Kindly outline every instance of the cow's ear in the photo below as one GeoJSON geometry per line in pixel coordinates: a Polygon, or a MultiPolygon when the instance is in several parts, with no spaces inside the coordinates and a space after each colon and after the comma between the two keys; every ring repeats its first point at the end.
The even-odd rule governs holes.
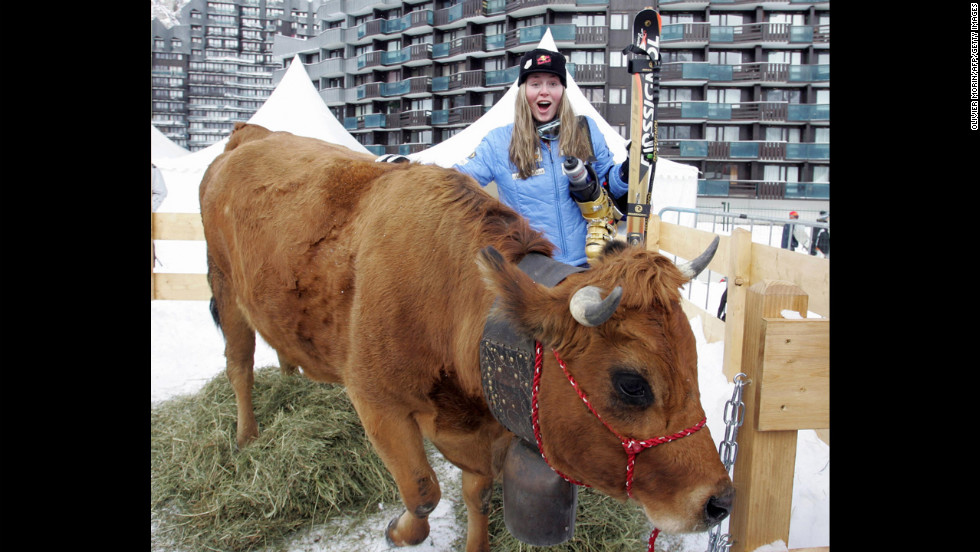
{"type": "Polygon", "coordinates": [[[542,342],[554,344],[559,340],[559,336],[565,335],[570,331],[569,324],[576,324],[567,311],[567,296],[562,295],[550,288],[536,283],[513,263],[509,262],[493,247],[488,246],[480,251],[477,260],[483,278],[488,290],[498,298],[495,315],[509,319],[516,330],[542,342]]]}

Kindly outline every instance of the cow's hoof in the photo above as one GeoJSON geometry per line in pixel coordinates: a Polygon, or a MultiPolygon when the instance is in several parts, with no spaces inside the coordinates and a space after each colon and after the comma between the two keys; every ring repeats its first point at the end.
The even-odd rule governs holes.
{"type": "Polygon", "coordinates": [[[389,523],[386,528],[385,533],[385,539],[387,544],[391,547],[395,547],[400,546],[395,543],[391,536],[393,530],[397,524],[399,518],[395,516],[389,523]]]}
{"type": "Polygon", "coordinates": [[[412,546],[420,544],[427,538],[429,531],[428,520],[416,518],[406,511],[401,516],[393,518],[386,527],[385,534],[386,541],[389,546],[394,547],[412,546]],[[406,528],[401,526],[407,521],[409,526],[406,528]]]}

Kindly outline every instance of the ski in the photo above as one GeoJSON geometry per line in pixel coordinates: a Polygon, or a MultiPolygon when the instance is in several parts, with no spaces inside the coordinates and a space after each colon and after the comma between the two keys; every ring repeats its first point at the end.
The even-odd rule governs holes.
{"type": "Polygon", "coordinates": [[[659,99],[661,18],[657,10],[647,7],[636,14],[633,25],[634,42],[624,49],[623,53],[627,58],[627,68],[632,77],[630,132],[631,143],[629,153],[627,213],[627,242],[631,245],[646,245],[646,228],[651,208],[651,192],[657,157],[657,106],[659,99]],[[648,160],[640,152],[644,136],[652,137],[653,153],[648,160]]]}

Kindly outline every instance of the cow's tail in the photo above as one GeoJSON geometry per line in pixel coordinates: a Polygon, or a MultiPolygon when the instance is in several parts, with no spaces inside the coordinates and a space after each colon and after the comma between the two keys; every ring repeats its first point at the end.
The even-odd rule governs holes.
{"type": "Polygon", "coordinates": [[[215,298],[211,297],[209,304],[209,309],[213,320],[216,326],[220,330],[222,330],[220,320],[219,312],[215,298]]]}
{"type": "Polygon", "coordinates": [[[212,291],[212,296],[209,302],[209,309],[214,323],[220,333],[224,336],[220,318],[219,310],[217,304],[216,298],[214,296],[214,285],[212,279],[214,274],[217,269],[212,260],[211,256],[209,254],[207,257],[208,268],[207,277],[208,284],[212,291]]]}

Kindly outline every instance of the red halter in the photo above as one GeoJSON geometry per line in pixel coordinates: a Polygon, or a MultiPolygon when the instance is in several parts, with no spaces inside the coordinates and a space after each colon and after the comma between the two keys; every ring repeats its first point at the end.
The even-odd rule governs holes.
{"type": "MultiPolygon", "coordinates": [[[[690,435],[704,427],[706,423],[706,417],[689,428],[673,434],[640,441],[623,436],[607,424],[593,406],[584,392],[570,373],[557,352],[553,350],[556,359],[567,379],[592,414],[612,433],[619,439],[627,455],[626,488],[628,496],[632,498],[632,486],[636,456],[643,450],[690,435]]],[[[572,479],[553,467],[545,455],[538,417],[538,394],[543,362],[543,350],[540,342],[535,341],[535,369],[532,386],[532,421],[533,429],[538,448],[544,460],[555,472],[566,480],[577,485],[589,487],[589,485],[572,479]]],[[[655,527],[649,540],[649,551],[653,550],[655,540],[660,531],[655,527]]]]}

